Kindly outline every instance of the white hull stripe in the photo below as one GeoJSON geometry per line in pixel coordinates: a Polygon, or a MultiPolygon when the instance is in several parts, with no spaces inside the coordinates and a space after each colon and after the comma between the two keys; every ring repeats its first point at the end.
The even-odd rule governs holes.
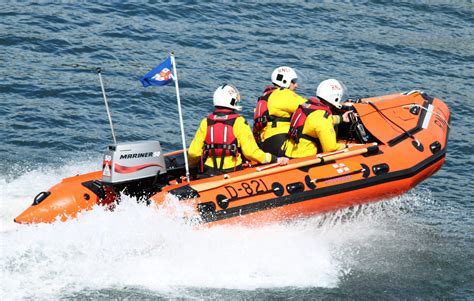
{"type": "Polygon", "coordinates": [[[427,112],[424,119],[422,126],[423,129],[427,129],[433,112],[433,105],[429,104],[429,105],[426,111],[427,112]]]}

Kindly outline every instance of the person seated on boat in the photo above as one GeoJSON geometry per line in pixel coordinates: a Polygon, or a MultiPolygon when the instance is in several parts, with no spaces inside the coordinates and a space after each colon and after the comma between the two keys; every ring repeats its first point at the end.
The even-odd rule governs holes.
{"type": "Polygon", "coordinates": [[[350,122],[349,114],[352,112],[348,111],[341,115],[333,115],[331,111],[342,107],[342,99],[346,89],[343,83],[335,79],[328,79],[321,82],[318,86],[316,92],[316,98],[309,98],[307,102],[299,106],[293,115],[291,121],[290,129],[288,133],[288,139],[284,146],[285,150],[285,155],[290,158],[298,158],[316,155],[318,151],[327,152],[339,150],[348,146],[337,142],[334,126],[342,122],[350,122]]]}
{"type": "Polygon", "coordinates": [[[279,157],[263,151],[258,147],[251,130],[244,118],[235,111],[241,111],[241,106],[238,105],[240,101],[240,93],[234,85],[228,84],[224,84],[217,88],[213,96],[214,112],[202,120],[188,151],[191,160],[201,158],[201,172],[207,175],[212,175],[234,171],[242,169],[242,155],[246,158],[262,164],[267,163],[278,163],[281,165],[286,165],[290,159],[283,157],[279,157]]]}
{"type": "Polygon", "coordinates": [[[263,95],[258,99],[254,114],[254,121],[253,132],[262,149],[276,156],[282,156],[284,152],[281,147],[286,140],[288,131],[290,126],[290,121],[291,115],[295,112],[299,105],[305,103],[306,99],[294,92],[298,87],[297,81],[298,77],[296,73],[292,68],[286,66],[282,66],[275,69],[271,76],[272,86],[267,86],[264,91],[263,95]]]}

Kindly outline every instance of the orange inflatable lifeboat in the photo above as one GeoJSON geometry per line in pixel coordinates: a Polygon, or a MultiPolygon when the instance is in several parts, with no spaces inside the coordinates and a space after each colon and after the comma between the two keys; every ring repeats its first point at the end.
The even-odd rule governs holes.
{"type": "Polygon", "coordinates": [[[202,223],[222,224],[241,223],[264,223],[302,217],[378,200],[406,192],[441,168],[445,159],[449,129],[450,111],[444,102],[418,91],[363,99],[352,104],[356,113],[352,123],[344,128],[339,129],[340,139],[352,145],[348,148],[337,152],[319,154],[315,157],[292,159],[287,166],[264,165],[247,167],[243,170],[213,177],[201,178],[195,174],[189,182],[184,180],[185,171],[182,152],[161,155],[159,142],[142,142],[109,146],[104,158],[103,170],[65,179],[48,191],[40,193],[29,208],[14,219],[18,223],[46,223],[73,218],[80,212],[98,208],[97,203],[112,208],[121,194],[130,195],[160,205],[171,200],[192,209],[185,218],[195,219],[202,223]]]}

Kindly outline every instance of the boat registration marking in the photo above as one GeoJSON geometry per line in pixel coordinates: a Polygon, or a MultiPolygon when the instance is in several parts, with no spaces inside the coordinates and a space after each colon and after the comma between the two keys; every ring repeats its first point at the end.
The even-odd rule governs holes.
{"type": "Polygon", "coordinates": [[[265,193],[270,191],[265,183],[262,179],[253,179],[253,180],[241,182],[234,185],[228,185],[224,186],[224,190],[225,189],[230,199],[234,199],[242,197],[250,196],[258,194],[265,193]]]}

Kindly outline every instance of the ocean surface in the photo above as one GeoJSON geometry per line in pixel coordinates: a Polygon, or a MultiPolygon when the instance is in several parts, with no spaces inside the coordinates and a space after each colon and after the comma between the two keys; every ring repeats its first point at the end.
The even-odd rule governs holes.
{"type": "Polygon", "coordinates": [[[113,1],[103,4],[80,1],[50,2],[20,2],[0,1],[0,300],[155,299],[228,300],[296,300],[345,299],[368,300],[474,300],[474,221],[473,190],[474,146],[474,6],[472,1],[359,1],[236,3],[153,2],[149,3],[113,1]],[[96,68],[101,67],[118,141],[160,140],[166,152],[182,148],[174,86],[143,88],[138,79],[167,57],[170,51],[175,51],[187,145],[191,141],[200,119],[212,110],[212,93],[219,84],[232,83],[240,89],[245,118],[250,121],[257,96],[270,81],[271,71],[281,65],[293,66],[300,75],[300,95],[313,96],[318,82],[332,77],[342,80],[349,89],[348,96],[357,98],[418,89],[444,100],[450,108],[452,116],[446,163],[440,171],[403,196],[303,220],[254,228],[212,228],[198,231],[156,210],[125,199],[115,212],[97,210],[65,223],[26,226],[13,223],[13,218],[29,206],[37,193],[46,190],[64,177],[99,169],[103,152],[112,139],[96,68]]]}

